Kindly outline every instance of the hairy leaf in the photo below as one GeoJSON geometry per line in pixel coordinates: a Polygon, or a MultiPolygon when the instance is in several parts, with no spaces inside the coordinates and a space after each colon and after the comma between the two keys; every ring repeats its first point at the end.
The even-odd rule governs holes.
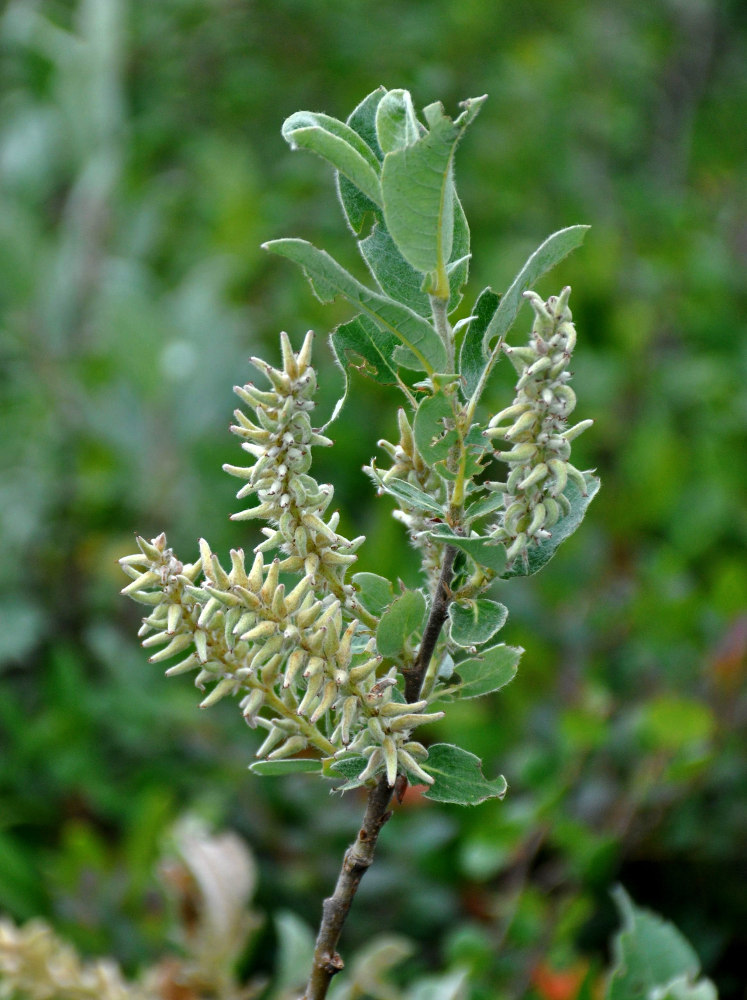
{"type": "Polygon", "coordinates": [[[465,334],[460,353],[460,372],[464,381],[463,389],[466,399],[470,398],[475,391],[487,362],[483,345],[485,333],[500,303],[500,296],[487,287],[481,292],[474,306],[472,319],[465,334]]]}
{"type": "Polygon", "coordinates": [[[491,538],[483,537],[466,538],[455,534],[445,526],[436,528],[427,535],[432,540],[442,544],[449,544],[465,552],[478,565],[489,569],[496,574],[502,574],[505,569],[506,561],[506,554],[505,549],[502,545],[494,543],[491,538]]]}
{"type": "Polygon", "coordinates": [[[358,780],[359,776],[364,770],[368,762],[366,758],[359,754],[355,754],[332,761],[325,766],[325,776],[333,778],[341,777],[345,779],[344,784],[336,787],[335,791],[344,792],[361,786],[362,782],[358,780]]]}
{"type": "Polygon", "coordinates": [[[469,699],[476,698],[500,690],[516,676],[519,661],[523,653],[521,648],[500,644],[484,651],[478,656],[463,661],[455,666],[455,671],[463,683],[457,694],[458,698],[469,699]]]}
{"type": "Polygon", "coordinates": [[[304,147],[324,158],[360,190],[363,194],[377,205],[382,206],[382,197],[379,176],[379,161],[371,149],[351,127],[330,116],[301,110],[287,118],[282,127],[283,136],[292,148],[304,147]]]}
{"type": "Polygon", "coordinates": [[[315,773],[321,771],[321,761],[317,759],[305,758],[298,759],[264,760],[257,761],[249,765],[249,770],[258,775],[277,777],[290,774],[307,773],[315,773]]]}
{"type": "Polygon", "coordinates": [[[464,102],[465,110],[455,122],[444,115],[441,105],[431,105],[426,111],[431,129],[407,147],[393,150],[385,156],[381,179],[384,202],[384,215],[389,232],[404,258],[423,275],[435,275],[433,291],[443,297],[448,297],[446,267],[451,259],[454,224],[453,158],[456,147],[466,128],[480,110],[484,97],[464,102]]]}
{"type": "MultiPolygon", "coordinates": [[[[523,303],[523,293],[534,285],[542,276],[582,243],[589,226],[583,225],[575,225],[554,233],[529,257],[500,301],[483,335],[482,350],[485,363],[472,392],[472,397],[480,388],[479,382],[485,378],[497,359],[500,344],[514,322],[523,303]],[[497,337],[498,341],[491,351],[490,345],[497,337]]],[[[476,369],[474,347],[471,343],[469,351],[470,379],[474,379],[476,369]]]]}
{"type": "Polygon", "coordinates": [[[358,591],[358,598],[363,607],[372,614],[378,617],[393,600],[393,587],[391,582],[385,578],[371,572],[361,572],[353,575],[352,580],[358,591]]]}
{"type": "Polygon", "coordinates": [[[450,744],[435,744],[429,748],[428,758],[422,765],[424,770],[435,779],[434,784],[423,793],[426,798],[436,801],[464,805],[476,805],[490,798],[503,798],[507,788],[506,780],[502,775],[492,781],[485,778],[482,772],[482,764],[479,758],[465,750],[450,744]]]}
{"type": "Polygon", "coordinates": [[[558,231],[547,238],[527,260],[502,298],[496,311],[485,332],[483,342],[485,353],[489,350],[491,341],[497,337],[503,337],[513,323],[523,303],[523,293],[530,288],[546,273],[555,266],[573,250],[581,245],[589,228],[587,225],[575,225],[558,231]]]}
{"type": "MultiPolygon", "coordinates": [[[[355,235],[360,235],[366,228],[370,221],[376,219],[383,221],[383,214],[378,206],[368,198],[351,182],[342,174],[337,172],[336,176],[339,199],[349,226],[355,235]]],[[[347,125],[358,134],[380,162],[383,158],[376,134],[375,121],[378,105],[387,92],[384,87],[379,87],[365,98],[354,110],[347,120],[347,125]]]]}
{"type": "Polygon", "coordinates": [[[466,508],[465,513],[465,520],[468,521],[476,520],[496,511],[503,506],[503,498],[501,492],[495,491],[475,501],[466,508]]]}
{"type": "Polygon", "coordinates": [[[395,657],[403,650],[408,639],[422,628],[426,610],[426,601],[420,590],[407,590],[396,599],[383,614],[376,631],[377,652],[386,657],[395,657]]]}
{"type": "Polygon", "coordinates": [[[338,362],[347,375],[349,368],[356,368],[364,375],[383,385],[398,384],[399,376],[392,360],[394,351],[399,342],[395,335],[382,330],[366,316],[359,316],[340,326],[330,335],[330,345],[338,362]]]}
{"type": "Polygon", "coordinates": [[[430,300],[422,288],[422,275],[411,266],[401,255],[382,220],[375,225],[372,231],[366,238],[359,241],[358,246],[362,256],[372,275],[385,293],[427,319],[431,314],[430,300]]]}
{"type": "Polygon", "coordinates": [[[398,150],[414,143],[420,136],[422,128],[417,119],[411,96],[407,90],[397,89],[386,93],[379,103],[376,112],[376,132],[380,148],[384,154],[398,150]]]}
{"type": "Polygon", "coordinates": [[[413,424],[413,432],[416,445],[424,460],[429,464],[434,464],[444,461],[458,438],[456,430],[447,426],[449,420],[453,426],[454,412],[452,402],[445,393],[436,393],[421,402],[416,412],[413,424]]]}
{"type": "Polygon", "coordinates": [[[508,616],[508,610],[504,605],[485,598],[451,603],[449,610],[451,622],[449,635],[452,642],[463,647],[480,645],[494,636],[504,625],[508,616]]]}
{"type": "Polygon", "coordinates": [[[443,506],[422,490],[407,482],[393,477],[385,482],[381,479],[377,480],[381,489],[394,497],[406,506],[441,517],[445,515],[443,506]]]}
{"type": "Polygon", "coordinates": [[[554,555],[561,543],[573,534],[581,523],[591,502],[599,490],[601,484],[599,479],[589,474],[585,474],[587,485],[587,495],[583,496],[575,482],[569,482],[564,492],[571,506],[570,512],[552,527],[552,536],[538,545],[531,544],[527,550],[527,563],[520,559],[515,560],[514,565],[501,576],[506,579],[514,577],[532,575],[540,570],[554,555]]]}
{"type": "Polygon", "coordinates": [[[425,319],[401,304],[367,288],[351,275],[328,254],[304,240],[298,239],[280,239],[263,244],[263,248],[292,260],[301,266],[309,279],[316,294],[324,302],[332,301],[337,295],[342,295],[382,330],[395,336],[414,356],[425,371],[442,370],[445,364],[445,351],[441,341],[434,329],[425,319]]]}

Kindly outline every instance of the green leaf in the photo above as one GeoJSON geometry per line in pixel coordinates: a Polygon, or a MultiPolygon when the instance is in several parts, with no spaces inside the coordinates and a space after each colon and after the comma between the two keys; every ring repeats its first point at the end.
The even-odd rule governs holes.
{"type": "Polygon", "coordinates": [[[397,337],[380,329],[367,316],[359,316],[340,326],[330,335],[330,346],[348,381],[348,373],[351,368],[356,368],[362,374],[384,385],[398,384],[400,380],[392,359],[394,351],[399,342],[397,337]]]}
{"type": "Polygon", "coordinates": [[[300,111],[287,118],[282,127],[282,135],[292,148],[303,147],[322,157],[349,180],[368,198],[378,206],[382,206],[382,196],[379,178],[379,161],[371,149],[352,128],[335,118],[319,113],[300,111]]]}
{"type": "MultiPolygon", "coordinates": [[[[339,199],[349,226],[354,234],[360,235],[372,219],[383,220],[383,214],[378,206],[366,196],[342,174],[337,172],[336,176],[339,199]]],[[[379,147],[376,134],[375,121],[378,105],[386,93],[385,87],[379,87],[365,98],[354,110],[347,120],[348,126],[355,131],[374,154],[379,161],[383,160],[383,155],[379,147]]]]}
{"type": "Polygon", "coordinates": [[[505,548],[500,544],[494,543],[490,537],[478,537],[466,538],[452,533],[446,526],[436,528],[427,535],[432,540],[442,544],[449,544],[465,552],[478,565],[489,569],[494,573],[500,575],[505,570],[506,560],[505,548]]]}
{"type": "Polygon", "coordinates": [[[464,102],[465,110],[455,122],[444,115],[442,105],[430,105],[425,111],[431,129],[407,147],[394,150],[385,156],[381,178],[385,217],[387,228],[405,260],[424,275],[435,275],[432,291],[445,298],[449,291],[444,285],[447,279],[446,268],[451,258],[454,229],[454,212],[453,157],[458,143],[467,127],[479,111],[484,97],[464,102]]]}
{"type": "Polygon", "coordinates": [[[474,502],[467,507],[465,511],[465,521],[469,522],[483,517],[500,509],[503,505],[503,499],[502,494],[498,491],[490,493],[474,502]]]}
{"type": "Polygon", "coordinates": [[[499,690],[511,681],[516,675],[519,661],[523,653],[523,648],[500,644],[484,651],[480,655],[461,662],[455,666],[455,671],[461,680],[462,685],[457,693],[458,697],[464,699],[476,698],[499,690]]]}
{"type": "Polygon", "coordinates": [[[359,776],[364,770],[368,762],[366,758],[361,755],[352,755],[332,761],[325,768],[325,776],[333,778],[341,777],[345,779],[344,784],[336,787],[335,791],[344,792],[360,786],[364,783],[358,780],[359,776]]]}
{"type": "MultiPolygon", "coordinates": [[[[359,251],[380,288],[388,295],[424,317],[431,318],[430,300],[422,288],[423,275],[405,261],[387,230],[381,210],[343,175],[338,172],[337,177],[339,197],[349,225],[356,235],[362,234],[369,221],[375,221],[369,236],[358,241],[359,251]]],[[[387,92],[383,87],[367,96],[348,118],[347,123],[380,161],[383,157],[376,132],[376,121],[380,105],[386,105],[387,116],[393,109],[392,105],[403,105],[408,98],[392,95],[405,95],[404,91],[387,92]]],[[[455,197],[453,247],[452,258],[447,267],[451,295],[448,311],[452,311],[461,301],[460,289],[467,279],[468,272],[470,241],[467,221],[459,200],[455,197]]],[[[394,126],[394,122],[388,122],[386,127],[394,126]]],[[[418,125],[418,136],[423,128],[418,125]]]]}
{"type": "Polygon", "coordinates": [[[317,759],[305,758],[300,759],[268,760],[257,761],[249,765],[249,770],[258,775],[276,777],[292,774],[307,773],[318,773],[321,769],[321,761],[317,759]]]}
{"type": "Polygon", "coordinates": [[[461,289],[467,281],[469,273],[470,253],[470,232],[466,215],[456,191],[454,191],[454,218],[451,259],[447,266],[450,294],[447,311],[450,315],[458,306],[462,300],[461,289]]]}
{"type": "Polygon", "coordinates": [[[504,625],[508,616],[508,610],[504,605],[485,598],[455,602],[449,606],[449,615],[451,620],[450,633],[451,641],[463,647],[480,645],[494,636],[504,625]]]}
{"type": "Polygon", "coordinates": [[[384,292],[425,318],[429,318],[432,312],[428,296],[422,289],[422,275],[411,266],[401,255],[382,220],[375,225],[371,233],[365,239],[358,241],[358,248],[373,277],[384,292]]]}
{"type": "MultiPolygon", "coordinates": [[[[430,301],[423,287],[423,276],[404,259],[382,221],[377,222],[369,236],[358,242],[359,250],[372,274],[384,292],[428,319],[432,314],[430,301]]],[[[452,259],[447,267],[450,290],[450,298],[447,312],[451,313],[461,302],[461,289],[467,280],[469,268],[470,234],[465,214],[459,199],[455,196],[454,207],[454,229],[452,259]]]]}
{"type": "Polygon", "coordinates": [[[375,124],[379,146],[384,154],[403,148],[416,142],[421,133],[422,128],[417,119],[410,93],[406,90],[396,89],[386,93],[378,104],[375,124]]]}
{"type": "Polygon", "coordinates": [[[440,802],[464,805],[476,805],[490,798],[503,798],[508,787],[503,775],[491,781],[485,778],[482,772],[482,764],[479,758],[465,750],[450,744],[435,744],[429,748],[428,758],[422,765],[423,769],[435,779],[434,784],[423,793],[425,798],[440,802]]]}
{"type": "Polygon", "coordinates": [[[474,306],[472,319],[465,334],[460,353],[460,372],[464,380],[464,388],[465,398],[469,399],[475,391],[487,362],[483,345],[485,333],[499,305],[501,296],[488,287],[481,292],[474,306]]]}
{"type": "Polygon", "coordinates": [[[385,332],[394,335],[415,357],[428,374],[445,367],[445,349],[436,331],[425,319],[403,305],[362,285],[327,253],[300,239],[280,239],[263,244],[263,248],[292,260],[301,266],[321,301],[328,302],[340,294],[385,332]]]}
{"type": "Polygon", "coordinates": [[[712,985],[707,980],[696,985],[695,981],[700,973],[700,962],[692,947],[675,926],[657,915],[635,905],[622,887],[616,887],[613,895],[624,925],[614,941],[614,964],[605,1000],[639,1000],[655,996],[672,1000],[712,1000],[716,995],[712,985]]]}
{"type": "Polygon", "coordinates": [[[415,414],[413,425],[413,433],[416,445],[426,463],[433,465],[446,459],[450,450],[458,440],[457,431],[453,428],[454,414],[453,401],[444,393],[435,393],[421,401],[415,414]],[[451,423],[451,428],[447,427],[447,422],[451,423]]]}
{"type": "Polygon", "coordinates": [[[474,380],[479,363],[474,345],[470,343],[468,367],[472,388],[472,398],[483,389],[487,376],[498,358],[500,344],[514,322],[523,303],[523,293],[530,288],[548,271],[582,243],[589,226],[576,224],[553,234],[529,257],[500,301],[483,334],[482,353],[485,360],[481,374],[474,380]],[[490,343],[497,338],[498,342],[491,352],[490,343]]]}
{"type": "Polygon", "coordinates": [[[375,616],[379,617],[387,606],[393,602],[393,590],[392,583],[384,577],[368,572],[360,572],[352,576],[352,581],[357,589],[359,601],[365,609],[375,616]]]}
{"type": "Polygon", "coordinates": [[[567,255],[582,244],[589,227],[588,225],[575,225],[558,231],[547,238],[527,260],[502,298],[496,311],[484,334],[483,347],[486,355],[490,348],[490,342],[497,337],[503,338],[513,323],[524,301],[523,293],[530,288],[546,273],[555,266],[567,255]]]}
{"type": "Polygon", "coordinates": [[[409,637],[422,628],[426,610],[425,596],[418,590],[407,590],[396,599],[383,614],[376,631],[377,652],[386,657],[395,657],[403,650],[409,637]]]}
{"type": "Polygon", "coordinates": [[[511,568],[501,575],[504,579],[532,575],[540,570],[554,555],[560,544],[573,534],[581,523],[592,500],[599,490],[601,484],[599,479],[589,474],[585,474],[587,485],[587,495],[583,497],[575,482],[569,482],[564,494],[570,503],[571,507],[570,513],[556,523],[552,528],[552,536],[538,545],[530,545],[527,551],[527,564],[521,559],[516,560],[511,568]]]}
{"type": "Polygon", "coordinates": [[[378,477],[377,481],[381,489],[393,496],[408,508],[413,508],[423,512],[434,514],[439,517],[445,517],[444,507],[422,490],[406,481],[395,478],[390,479],[385,482],[378,477]]]}

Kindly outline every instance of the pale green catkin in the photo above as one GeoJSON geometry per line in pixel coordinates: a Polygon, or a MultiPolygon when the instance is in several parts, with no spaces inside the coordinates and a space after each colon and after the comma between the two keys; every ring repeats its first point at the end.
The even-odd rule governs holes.
{"type": "Polygon", "coordinates": [[[490,438],[502,438],[511,448],[495,451],[495,457],[510,466],[506,483],[488,483],[488,488],[502,492],[502,510],[491,536],[507,545],[509,566],[519,557],[526,559],[528,546],[549,538],[554,524],[571,509],[564,492],[569,479],[577,484],[582,495],[586,495],[586,481],[583,474],[570,462],[571,441],[594,423],[587,419],[567,429],[567,421],[576,404],[575,394],[568,384],[571,377],[568,367],[576,339],[576,333],[568,303],[571,287],[565,287],[558,297],[552,296],[545,302],[534,292],[524,292],[535,313],[529,345],[521,348],[505,346],[504,350],[520,375],[512,405],[493,416],[484,435],[490,438]]]}

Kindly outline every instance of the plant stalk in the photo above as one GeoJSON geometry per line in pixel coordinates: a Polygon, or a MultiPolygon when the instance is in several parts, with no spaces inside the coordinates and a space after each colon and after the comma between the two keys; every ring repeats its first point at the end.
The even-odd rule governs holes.
{"type": "MultiPolygon", "coordinates": [[[[363,876],[372,863],[379,834],[391,815],[389,807],[394,790],[383,773],[369,793],[365,814],[355,841],[346,850],[333,894],[323,901],[322,918],[315,946],[311,972],[302,1000],[325,1000],[332,978],[343,969],[344,963],[337,950],[337,944],[344,924],[363,876]]],[[[408,702],[417,701],[437,641],[448,614],[453,566],[457,551],[452,545],[444,549],[444,562],[421,643],[417,659],[405,678],[405,697],[408,702]]]]}

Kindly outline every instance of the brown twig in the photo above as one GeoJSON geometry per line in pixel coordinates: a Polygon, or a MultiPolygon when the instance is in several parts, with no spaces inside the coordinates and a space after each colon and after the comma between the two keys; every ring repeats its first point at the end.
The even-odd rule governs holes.
{"type": "MultiPolygon", "coordinates": [[[[316,942],[311,972],[302,1000],[325,1000],[332,978],[345,966],[336,949],[342,929],[363,876],[372,863],[379,833],[391,814],[389,807],[394,789],[390,786],[384,773],[369,793],[365,815],[356,839],[346,851],[333,895],[324,900],[322,918],[316,942]]],[[[448,612],[451,595],[450,587],[456,550],[453,546],[447,546],[444,552],[444,562],[416,661],[405,677],[405,697],[408,702],[417,701],[423,681],[448,612]]]]}
{"type": "Polygon", "coordinates": [[[457,551],[455,547],[447,545],[444,551],[444,560],[440,577],[434,596],[429,617],[423,635],[418,655],[412,667],[407,672],[405,678],[405,697],[408,702],[413,702],[419,699],[421,687],[443,625],[448,615],[448,609],[451,599],[451,585],[453,566],[457,551]]]}
{"type": "Polygon", "coordinates": [[[356,839],[346,851],[333,895],[324,900],[322,919],[315,947],[311,973],[302,1000],[324,1000],[333,976],[343,968],[343,962],[336,949],[340,934],[361,880],[373,860],[376,843],[381,829],[391,815],[388,808],[394,790],[388,784],[386,775],[382,775],[369,795],[365,815],[356,839]]]}

